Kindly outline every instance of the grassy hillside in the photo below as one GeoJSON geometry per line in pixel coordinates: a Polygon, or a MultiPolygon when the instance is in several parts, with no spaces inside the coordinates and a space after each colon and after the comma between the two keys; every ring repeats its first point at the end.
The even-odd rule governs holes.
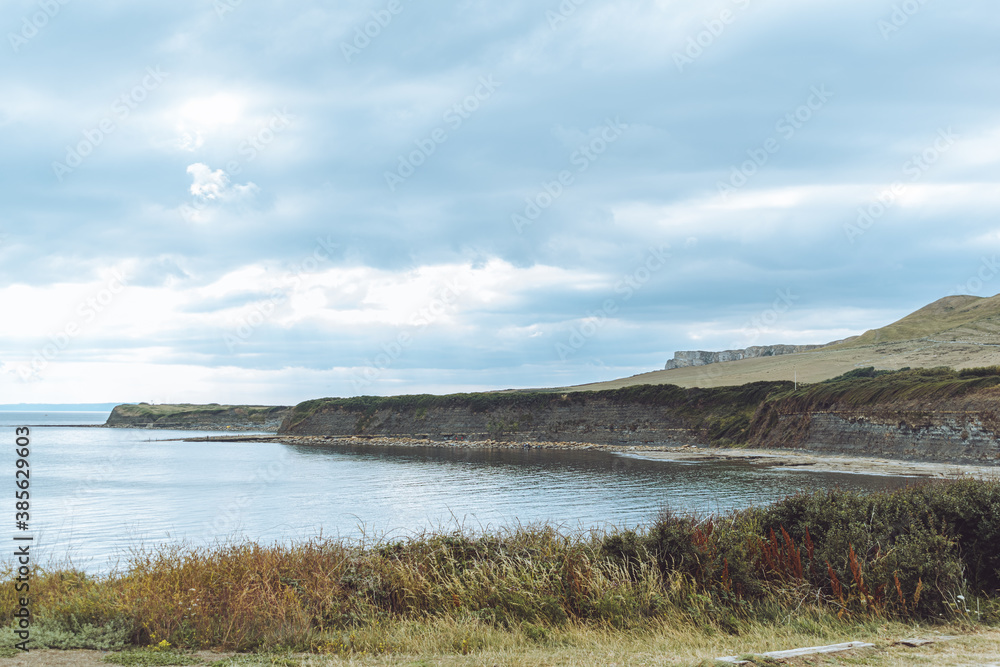
{"type": "Polygon", "coordinates": [[[1000,365],[1000,295],[992,297],[954,296],[941,299],[889,325],[820,349],[782,356],[750,359],[663,371],[655,371],[630,377],[563,388],[559,391],[600,391],[640,384],[672,384],[685,387],[716,387],[760,381],[792,380],[797,377],[800,382],[815,383],[842,375],[856,369],[872,366],[882,370],[943,367],[962,369],[1000,365]]]}
{"type": "Polygon", "coordinates": [[[798,391],[784,396],[784,403],[794,403],[798,410],[819,410],[837,406],[851,408],[861,408],[918,401],[935,405],[976,392],[1000,386],[1000,367],[989,367],[957,371],[946,368],[920,369],[906,369],[898,371],[878,371],[873,368],[859,369],[829,380],[802,388],[798,391]]]}
{"type": "MultiPolygon", "coordinates": [[[[941,299],[887,326],[867,332],[855,339],[832,347],[833,348],[845,348],[894,342],[906,341],[935,336],[958,329],[975,330],[978,323],[1000,318],[1000,295],[984,298],[969,296],[952,296],[941,299]]],[[[999,335],[995,342],[1000,343],[999,335]]]]}

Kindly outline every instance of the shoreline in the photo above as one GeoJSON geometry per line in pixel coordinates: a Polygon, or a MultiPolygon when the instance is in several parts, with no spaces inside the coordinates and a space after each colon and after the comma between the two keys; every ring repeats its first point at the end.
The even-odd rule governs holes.
{"type": "Polygon", "coordinates": [[[814,472],[939,479],[975,478],[1000,480],[1000,466],[867,457],[794,450],[723,448],[688,445],[611,445],[565,441],[471,440],[437,440],[422,438],[374,436],[223,435],[167,439],[162,441],[209,442],[266,442],[302,446],[330,446],[395,447],[410,448],[423,447],[465,449],[534,449],[577,451],[600,451],[648,460],[693,464],[702,463],[735,462],[755,466],[814,472]]]}

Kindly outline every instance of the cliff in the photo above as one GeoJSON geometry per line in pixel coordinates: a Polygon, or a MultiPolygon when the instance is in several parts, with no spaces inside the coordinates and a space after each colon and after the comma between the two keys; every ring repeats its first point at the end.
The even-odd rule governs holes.
{"type": "Polygon", "coordinates": [[[761,402],[772,393],[788,390],[792,383],[774,382],[716,389],[684,389],[670,385],[640,386],[603,392],[459,394],[447,396],[362,397],[347,399],[320,399],[297,405],[279,433],[301,435],[362,435],[424,437],[439,439],[515,438],[519,440],[570,441],[604,444],[674,442],[697,443],[739,443],[748,438],[751,419],[761,402]]]}
{"type": "Polygon", "coordinates": [[[770,346],[753,346],[743,349],[716,352],[700,351],[683,351],[675,352],[673,359],[667,361],[664,370],[667,370],[747,359],[785,355],[813,350],[823,347],[823,345],[774,345],[770,346]]]}
{"type": "Polygon", "coordinates": [[[153,405],[142,403],[116,406],[104,426],[119,428],[179,429],[188,430],[247,430],[275,432],[291,412],[291,408],[283,406],[233,406],[213,404],[205,405],[180,404],[174,405],[153,405]]]}
{"type": "Polygon", "coordinates": [[[1000,417],[995,409],[1000,399],[1000,367],[957,372],[949,369],[922,369],[891,372],[864,369],[794,391],[791,382],[760,382],[734,387],[684,389],[670,385],[643,385],[599,392],[462,394],[447,396],[362,397],[349,399],[320,399],[295,406],[278,432],[295,435],[356,435],[426,437],[437,439],[515,439],[519,441],[570,441],[603,444],[693,444],[806,449],[823,452],[936,461],[1000,464],[1000,417]]]}
{"type": "Polygon", "coordinates": [[[753,419],[748,445],[773,448],[798,448],[824,452],[911,459],[995,464],[1000,462],[1000,415],[996,412],[1000,399],[1000,368],[969,369],[957,372],[946,368],[880,371],[869,368],[856,371],[761,404],[753,419]]]}

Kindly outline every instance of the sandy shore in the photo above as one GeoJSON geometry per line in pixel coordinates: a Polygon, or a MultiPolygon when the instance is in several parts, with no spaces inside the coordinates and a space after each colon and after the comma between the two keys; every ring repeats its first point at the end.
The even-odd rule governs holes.
{"type": "Polygon", "coordinates": [[[843,456],[794,451],[747,449],[706,449],[690,447],[656,451],[630,451],[629,454],[647,459],[683,462],[736,461],[772,468],[785,468],[821,472],[954,479],[971,477],[990,479],[1000,479],[1000,467],[899,460],[879,458],[843,456]]]}
{"type": "Polygon", "coordinates": [[[648,445],[636,446],[548,441],[466,440],[462,439],[440,440],[399,437],[299,436],[267,435],[243,436],[234,435],[190,438],[184,441],[241,442],[273,442],[301,446],[412,447],[488,449],[527,449],[605,451],[650,460],[658,460],[696,464],[704,462],[738,462],[756,466],[820,472],[899,476],[946,479],[971,478],[1000,479],[1000,466],[958,464],[825,454],[796,450],[777,450],[648,445]]]}

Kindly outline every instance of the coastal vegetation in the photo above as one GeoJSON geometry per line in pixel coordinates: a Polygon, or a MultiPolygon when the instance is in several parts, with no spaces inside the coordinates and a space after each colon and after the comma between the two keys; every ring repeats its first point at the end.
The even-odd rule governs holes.
{"type": "Polygon", "coordinates": [[[107,421],[107,426],[154,428],[198,427],[204,424],[224,423],[242,426],[255,424],[260,425],[282,419],[287,411],[287,407],[273,406],[228,405],[210,404],[159,404],[139,403],[115,406],[107,421]]]}
{"type": "Polygon", "coordinates": [[[554,407],[575,406],[583,409],[594,401],[604,401],[618,405],[653,406],[664,409],[691,429],[703,432],[710,441],[725,444],[745,442],[753,414],[764,400],[793,390],[791,382],[759,382],[743,386],[708,389],[685,389],[671,385],[642,385],[601,392],[505,392],[439,395],[365,396],[346,398],[329,398],[310,400],[295,406],[283,430],[294,432],[296,427],[316,415],[331,411],[342,411],[358,414],[354,432],[363,434],[378,412],[412,415],[415,421],[424,421],[431,410],[462,410],[474,414],[497,413],[512,416],[508,419],[492,421],[496,428],[490,430],[494,436],[512,435],[533,424],[533,414],[554,407]]]}
{"type": "MultiPolygon", "coordinates": [[[[851,414],[862,413],[889,425],[931,426],[936,415],[957,415],[964,425],[965,414],[973,417],[978,427],[1000,435],[1000,426],[994,406],[1000,394],[1000,366],[955,370],[947,368],[905,368],[893,371],[860,368],[822,382],[806,384],[779,381],[713,388],[683,388],[672,385],[634,385],[612,390],[585,392],[507,392],[441,395],[369,396],[318,399],[298,404],[281,429],[285,433],[344,435],[394,435],[403,431],[433,433],[440,424],[452,423],[454,428],[479,429],[498,439],[534,434],[550,440],[579,438],[587,442],[608,442],[621,435],[624,442],[634,439],[629,429],[675,429],[690,441],[716,446],[792,446],[777,428],[782,416],[814,414],[834,410],[851,414]],[[337,426],[324,425],[325,417],[339,414],[337,426]],[[623,409],[616,414],[605,409],[617,406],[623,409]]],[[[665,430],[645,438],[662,438],[665,430]]]]}
{"type": "Polygon", "coordinates": [[[144,417],[153,420],[180,415],[195,414],[202,414],[206,415],[219,414],[237,408],[241,408],[249,414],[264,413],[272,409],[268,406],[237,406],[214,404],[159,404],[139,403],[117,406],[116,411],[123,417],[144,417]]]}
{"type": "Polygon", "coordinates": [[[937,402],[962,397],[978,391],[991,389],[1000,386],[1000,367],[990,367],[965,369],[957,371],[949,368],[937,368],[901,369],[897,371],[876,370],[872,367],[858,369],[823,382],[804,386],[801,390],[783,398],[785,403],[794,404],[799,410],[824,408],[836,405],[848,407],[870,407],[875,405],[921,401],[937,402]]]}
{"type": "MultiPolygon", "coordinates": [[[[635,408],[639,423],[683,429],[692,441],[715,446],[775,445],[768,440],[781,415],[814,413],[831,410],[864,412],[878,418],[899,418],[896,423],[929,424],[932,416],[943,411],[974,413],[980,426],[1000,434],[1000,424],[992,407],[1000,393],[1000,366],[956,370],[944,367],[889,370],[858,368],[834,378],[811,384],[764,380],[743,385],[706,388],[684,388],[668,384],[634,385],[611,390],[566,392],[526,391],[325,398],[304,401],[293,408],[258,406],[182,405],[122,405],[115,408],[107,423],[111,426],[167,428],[279,428],[282,433],[320,433],[328,435],[387,435],[431,433],[452,416],[471,415],[470,425],[497,440],[527,433],[544,434],[548,439],[571,438],[575,430],[547,419],[557,409],[571,421],[574,415],[593,421],[592,405],[635,408]],[[331,414],[347,415],[333,431],[311,423],[331,414]]],[[[614,424],[606,418],[592,425],[604,431],[602,438],[613,438],[614,424]]],[[[586,430],[580,437],[587,441],[586,430]]]]}
{"type": "MultiPolygon", "coordinates": [[[[130,647],[214,648],[241,651],[289,650],[338,655],[462,655],[545,647],[569,649],[612,637],[656,640],[687,636],[692,646],[704,646],[708,639],[810,636],[817,642],[849,634],[872,636],[882,628],[948,623],[975,627],[1000,622],[1000,483],[966,480],[924,484],[892,492],[869,494],[839,491],[793,496],[772,505],[709,517],[679,516],[666,509],[646,526],[570,534],[548,524],[486,531],[446,530],[403,538],[319,539],[297,544],[226,543],[209,548],[167,547],[137,551],[111,572],[97,577],[66,566],[36,573],[31,586],[35,642],[52,646],[115,649],[130,647]]],[[[12,567],[8,564],[0,591],[0,612],[10,617],[16,607],[12,567]]]]}

